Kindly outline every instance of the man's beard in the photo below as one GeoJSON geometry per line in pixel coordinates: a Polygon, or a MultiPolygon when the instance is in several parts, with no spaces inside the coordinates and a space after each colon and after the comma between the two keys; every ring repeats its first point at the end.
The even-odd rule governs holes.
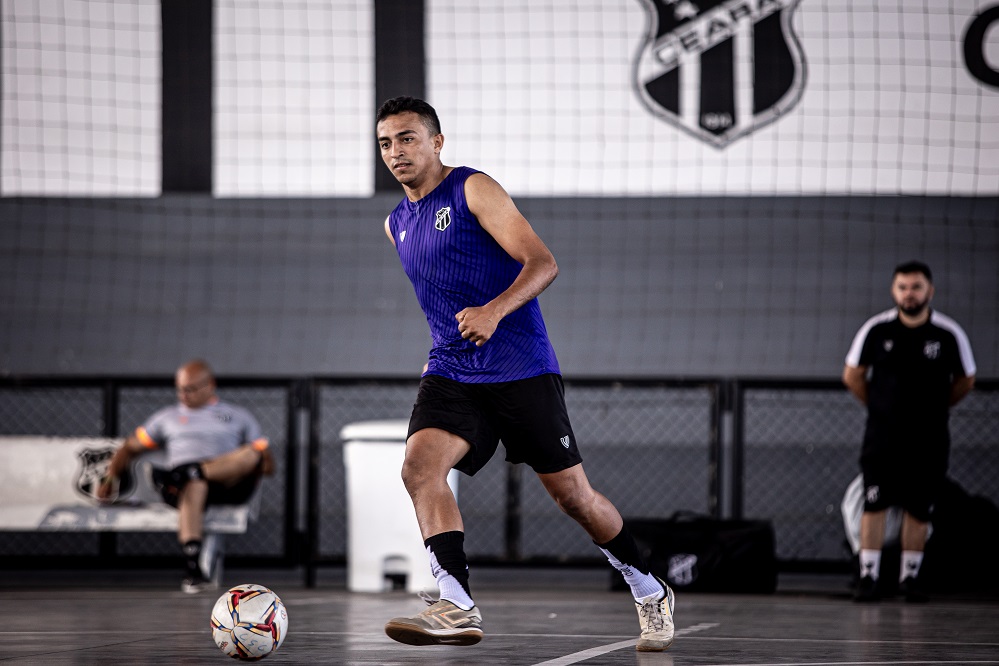
{"type": "Polygon", "coordinates": [[[927,300],[909,306],[899,305],[899,309],[906,315],[912,317],[922,314],[928,307],[929,302],[927,300]]]}

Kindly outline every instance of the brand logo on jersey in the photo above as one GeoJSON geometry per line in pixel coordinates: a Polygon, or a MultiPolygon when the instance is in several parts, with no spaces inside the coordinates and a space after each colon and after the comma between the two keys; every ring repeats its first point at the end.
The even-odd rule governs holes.
{"type": "Polygon", "coordinates": [[[406,235],[406,230],[402,230],[399,235],[400,242],[404,242],[406,235]]]}
{"type": "Polygon", "coordinates": [[[716,148],[724,148],[735,140],[775,121],[799,103],[804,90],[806,68],[803,52],[792,28],[792,14],[801,0],[642,0],[648,12],[649,32],[635,62],[634,83],[639,98],[653,114],[716,148]]]}
{"type": "Polygon", "coordinates": [[[225,412],[221,412],[215,415],[215,417],[218,420],[224,423],[230,422],[233,418],[232,414],[225,412]]]}
{"type": "Polygon", "coordinates": [[[568,449],[570,445],[570,440],[569,436],[564,436],[559,439],[561,443],[564,448],[568,449]]]}
{"type": "Polygon", "coordinates": [[[451,223],[451,207],[444,207],[436,212],[435,228],[440,231],[444,231],[451,223]]]}
{"type": "Polygon", "coordinates": [[[883,347],[886,352],[890,352],[892,350],[893,346],[893,340],[889,339],[888,339],[883,342],[883,347]]]}
{"type": "Polygon", "coordinates": [[[938,341],[927,341],[924,346],[924,354],[927,359],[936,359],[939,355],[941,348],[941,343],[938,341]]]}

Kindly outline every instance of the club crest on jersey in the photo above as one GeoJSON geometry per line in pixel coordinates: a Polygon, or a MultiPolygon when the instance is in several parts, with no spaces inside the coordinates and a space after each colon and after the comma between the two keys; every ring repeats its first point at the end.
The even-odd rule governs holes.
{"type": "Polygon", "coordinates": [[[648,33],[635,61],[634,84],[641,102],[656,116],[716,148],[724,148],[737,139],[773,122],[793,108],[802,99],[806,69],[803,52],[792,27],[792,15],[800,0],[641,0],[648,12],[648,33]]]}
{"type": "Polygon", "coordinates": [[[924,356],[928,359],[936,359],[939,355],[941,348],[941,343],[938,341],[926,341],[924,348],[924,356]]]}
{"type": "Polygon", "coordinates": [[[444,231],[451,223],[451,207],[444,207],[436,212],[435,228],[440,231],[444,231]]]}

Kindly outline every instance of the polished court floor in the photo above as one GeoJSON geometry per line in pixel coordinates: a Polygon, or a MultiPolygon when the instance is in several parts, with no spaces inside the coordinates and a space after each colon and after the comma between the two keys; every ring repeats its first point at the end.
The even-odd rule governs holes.
{"type": "MultiPolygon", "coordinates": [[[[946,596],[918,606],[893,599],[869,606],[852,603],[846,577],[782,577],[776,595],[678,594],[676,612],[677,637],[672,648],[661,655],[635,652],[638,622],[629,594],[609,591],[609,572],[591,569],[473,569],[473,590],[484,617],[485,640],[473,647],[412,647],[394,643],[381,632],[384,622],[394,615],[416,613],[425,606],[418,597],[402,592],[359,594],[346,592],[341,569],[323,572],[316,588],[305,588],[296,572],[228,570],[225,583],[253,582],[270,586],[281,595],[289,611],[289,631],[281,649],[264,660],[266,664],[497,665],[756,665],[999,664],[999,599],[946,596]]],[[[15,664],[233,664],[214,646],[208,626],[210,609],[221,591],[188,596],[179,591],[173,572],[4,572],[0,572],[0,662],[15,664]]]]}

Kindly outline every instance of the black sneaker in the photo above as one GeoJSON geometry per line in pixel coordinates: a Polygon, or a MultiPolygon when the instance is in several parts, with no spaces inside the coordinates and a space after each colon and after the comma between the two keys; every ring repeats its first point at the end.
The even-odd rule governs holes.
{"type": "Polygon", "coordinates": [[[899,585],[899,592],[904,598],[907,603],[926,603],[929,599],[917,577],[908,576],[901,581],[899,585]]]}
{"type": "Polygon", "coordinates": [[[877,580],[869,576],[864,576],[859,579],[854,595],[854,601],[861,602],[873,602],[878,600],[877,580]]]}
{"type": "Polygon", "coordinates": [[[197,594],[203,591],[217,589],[218,585],[214,582],[201,575],[194,576],[188,575],[183,580],[181,584],[181,589],[184,593],[191,594],[197,594]]]}

